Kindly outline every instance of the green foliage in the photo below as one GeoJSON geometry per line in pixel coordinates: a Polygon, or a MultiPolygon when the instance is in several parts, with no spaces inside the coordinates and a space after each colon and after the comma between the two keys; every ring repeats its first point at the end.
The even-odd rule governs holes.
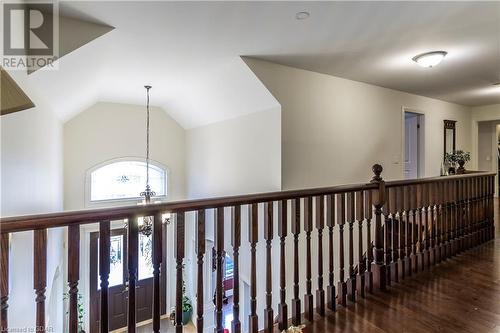
{"type": "MultiPolygon", "coordinates": [[[[77,295],[77,303],[78,323],[78,327],[79,331],[83,331],[84,329],[84,320],[85,310],[83,302],[83,295],[79,293],[77,295]]],[[[69,300],[69,293],[63,293],[63,298],[65,301],[69,300]]],[[[66,314],[70,313],[67,310],[66,314]]]]}
{"type": "Polygon", "coordinates": [[[191,302],[187,296],[186,295],[186,285],[184,280],[183,283],[183,291],[182,304],[182,308],[183,312],[188,312],[192,310],[192,306],[191,302]]]}

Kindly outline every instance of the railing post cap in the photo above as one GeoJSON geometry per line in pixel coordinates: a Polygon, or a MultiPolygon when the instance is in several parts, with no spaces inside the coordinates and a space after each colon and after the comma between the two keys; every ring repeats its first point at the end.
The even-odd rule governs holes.
{"type": "Polygon", "coordinates": [[[383,169],[382,165],[378,164],[374,164],[372,167],[372,172],[373,170],[374,175],[371,181],[372,183],[374,182],[378,182],[382,181],[381,172],[382,174],[383,169]]]}

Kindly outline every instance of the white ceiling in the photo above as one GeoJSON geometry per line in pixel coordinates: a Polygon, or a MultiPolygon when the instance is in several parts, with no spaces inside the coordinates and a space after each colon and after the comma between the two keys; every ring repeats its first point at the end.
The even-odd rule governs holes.
{"type": "Polygon", "coordinates": [[[500,103],[500,90],[492,89],[492,83],[500,81],[500,2],[382,2],[115,2],[85,2],[61,3],[62,14],[85,19],[90,19],[115,27],[112,31],[62,58],[57,71],[37,71],[28,77],[29,84],[65,121],[97,101],[143,104],[145,99],[144,84],[152,84],[152,104],[162,107],[186,129],[278,106],[277,102],[242,61],[240,56],[252,56],[276,62],[467,105],[482,105],[500,103]],[[431,50],[444,50],[450,53],[440,66],[430,69],[419,68],[411,59],[414,55],[431,50]],[[306,10],[312,14],[308,20],[295,20],[295,13],[306,10]]]}

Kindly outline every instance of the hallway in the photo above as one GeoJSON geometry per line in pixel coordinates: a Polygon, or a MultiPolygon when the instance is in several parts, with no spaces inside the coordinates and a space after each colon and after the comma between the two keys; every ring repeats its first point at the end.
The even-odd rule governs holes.
{"type": "Polygon", "coordinates": [[[499,220],[499,202],[496,198],[495,209],[496,239],[459,255],[412,278],[407,278],[403,281],[390,287],[387,293],[368,294],[366,299],[359,298],[356,304],[351,304],[346,308],[340,308],[336,313],[328,312],[324,319],[316,315],[314,323],[305,327],[305,332],[417,332],[500,332],[500,243],[499,220]]]}

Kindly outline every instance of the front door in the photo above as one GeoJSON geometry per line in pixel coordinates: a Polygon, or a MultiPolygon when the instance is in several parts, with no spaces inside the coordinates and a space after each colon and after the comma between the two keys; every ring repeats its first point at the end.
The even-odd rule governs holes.
{"type": "MultiPolygon", "coordinates": [[[[108,310],[109,330],[119,329],[127,326],[128,282],[128,267],[127,236],[126,229],[119,229],[111,230],[110,247],[109,304],[108,310]]],[[[145,321],[152,318],[153,281],[152,258],[152,236],[145,236],[139,233],[138,276],[138,281],[136,287],[136,310],[137,322],[145,321]]],[[[100,291],[99,268],[99,233],[95,232],[90,234],[90,333],[99,332],[100,318],[100,291]]],[[[161,283],[161,297],[162,313],[165,313],[165,285],[161,283]]],[[[165,265],[162,265],[162,272],[165,266],[165,265]]]]}

